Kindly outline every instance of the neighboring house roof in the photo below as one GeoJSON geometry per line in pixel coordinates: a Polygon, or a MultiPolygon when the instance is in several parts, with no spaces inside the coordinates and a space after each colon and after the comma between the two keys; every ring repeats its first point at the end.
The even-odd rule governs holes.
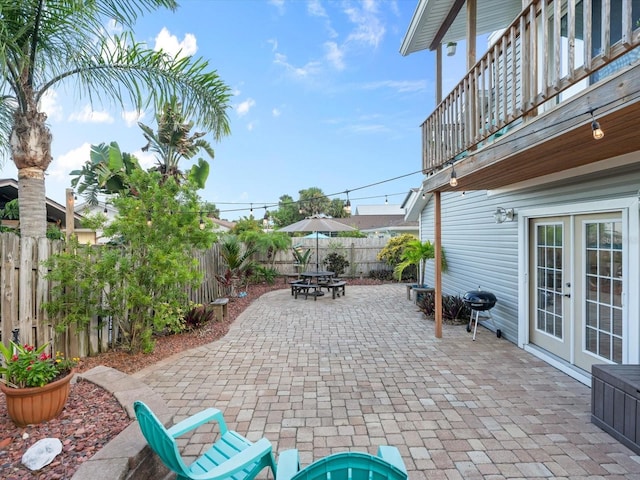
{"type": "Polygon", "coordinates": [[[356,215],[346,218],[335,218],[334,220],[345,224],[357,229],[362,232],[383,232],[387,231],[392,232],[417,232],[418,228],[418,221],[405,221],[404,214],[400,215],[356,215]]]}
{"type": "Polygon", "coordinates": [[[360,205],[355,208],[354,216],[382,215],[404,215],[405,212],[401,205],[395,204],[384,204],[380,205],[360,205]]]}
{"type": "MultiPolygon", "coordinates": [[[[59,225],[63,228],[66,226],[66,207],[46,197],[46,205],[47,223],[59,225]]],[[[5,204],[10,201],[18,198],[18,181],[13,179],[0,179],[0,208],[4,208],[5,204]]],[[[74,217],[74,227],[79,228],[82,217],[83,216],[75,212],[74,217]]]]}
{"type": "Polygon", "coordinates": [[[210,217],[209,220],[213,221],[212,222],[220,227],[220,230],[227,231],[229,231],[235,227],[236,223],[230,221],[213,218],[210,217]]]}
{"type": "MultiPolygon", "coordinates": [[[[422,50],[433,49],[433,45],[441,31],[441,27],[447,23],[447,18],[456,4],[461,7],[451,25],[445,32],[439,43],[456,42],[466,39],[466,32],[467,16],[465,3],[457,0],[420,0],[417,6],[401,45],[400,52],[403,56],[422,50]]],[[[520,14],[523,5],[521,1],[506,0],[477,1],[477,19],[476,30],[477,36],[505,28],[520,14]]]]}

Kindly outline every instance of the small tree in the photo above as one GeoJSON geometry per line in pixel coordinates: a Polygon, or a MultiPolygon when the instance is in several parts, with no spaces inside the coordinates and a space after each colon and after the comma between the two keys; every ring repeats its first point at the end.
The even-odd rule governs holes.
{"type": "MultiPolygon", "coordinates": [[[[403,234],[390,238],[384,248],[377,254],[377,260],[384,262],[393,269],[402,262],[402,255],[405,249],[410,242],[417,240],[416,236],[409,234],[403,234]]],[[[417,279],[417,274],[415,265],[410,265],[403,269],[402,276],[399,280],[406,279],[417,279]]]]}
{"type": "MultiPolygon", "coordinates": [[[[404,269],[411,265],[415,265],[419,269],[420,275],[419,285],[424,285],[424,279],[426,263],[429,259],[433,259],[435,255],[435,249],[433,244],[429,241],[422,242],[416,239],[407,244],[401,255],[401,262],[394,268],[394,274],[399,281],[402,277],[402,273],[404,269]]],[[[443,270],[446,270],[446,262],[443,251],[441,266],[442,265],[443,270]]]]}
{"type": "Polygon", "coordinates": [[[161,173],[136,170],[128,180],[134,194],[122,194],[111,199],[119,214],[103,229],[106,236],[117,240],[116,244],[102,247],[94,246],[87,250],[74,249],[60,255],[53,255],[49,261],[51,279],[60,282],[60,288],[54,291],[48,307],[50,314],[57,316],[57,327],[62,329],[71,324],[82,328],[92,315],[108,314],[112,317],[125,348],[133,352],[153,350],[153,332],[168,330],[181,330],[183,313],[190,308],[187,287],[195,287],[203,280],[192,250],[210,248],[216,236],[209,229],[199,229],[199,201],[192,182],[176,183],[172,177],[161,183],[161,173]],[[67,311],[75,312],[71,317],[67,311]],[[93,257],[89,263],[87,256],[93,257]]]}

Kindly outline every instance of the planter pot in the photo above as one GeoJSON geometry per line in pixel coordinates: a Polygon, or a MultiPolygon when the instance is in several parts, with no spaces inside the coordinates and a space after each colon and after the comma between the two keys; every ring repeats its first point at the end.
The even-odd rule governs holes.
{"type": "Polygon", "coordinates": [[[73,371],[66,376],[42,387],[24,388],[13,388],[7,387],[4,383],[0,383],[0,389],[5,394],[7,406],[8,415],[17,426],[22,427],[31,424],[38,424],[52,419],[58,416],[64,407],[68,398],[70,390],[70,381],[73,376],[73,371]]]}

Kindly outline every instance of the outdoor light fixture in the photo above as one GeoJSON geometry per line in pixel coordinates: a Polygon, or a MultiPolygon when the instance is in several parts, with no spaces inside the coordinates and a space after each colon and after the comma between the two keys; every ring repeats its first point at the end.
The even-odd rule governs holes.
{"type": "Polygon", "coordinates": [[[447,56],[454,56],[456,52],[456,46],[457,46],[456,42],[449,42],[446,44],[447,52],[447,56]]]}
{"type": "Polygon", "coordinates": [[[422,194],[422,198],[423,200],[426,199],[426,192],[423,191],[422,194]]]}
{"type": "Polygon", "coordinates": [[[593,111],[591,112],[592,120],[591,124],[593,139],[598,140],[602,139],[605,135],[602,129],[601,128],[599,122],[594,118],[593,111]]]}
{"type": "Polygon", "coordinates": [[[265,205],[265,211],[263,219],[263,228],[268,228],[269,220],[269,215],[267,207],[265,205]]]}
{"type": "Polygon", "coordinates": [[[494,219],[496,223],[500,224],[506,221],[510,222],[514,220],[515,215],[514,208],[506,209],[502,207],[497,207],[493,215],[494,219]]]}
{"type": "Polygon", "coordinates": [[[385,205],[389,204],[388,203],[388,198],[385,194],[385,205]]]}
{"type": "Polygon", "coordinates": [[[451,187],[455,187],[458,185],[457,176],[452,162],[451,166],[452,165],[451,175],[449,183],[451,187]]]}
{"type": "Polygon", "coordinates": [[[203,213],[201,210],[200,213],[199,226],[200,230],[204,230],[205,228],[205,224],[203,218],[203,213]]]}
{"type": "Polygon", "coordinates": [[[351,204],[349,198],[349,192],[347,189],[346,193],[347,199],[345,204],[343,208],[346,213],[349,214],[351,213],[351,204]]]}
{"type": "Polygon", "coordinates": [[[152,225],[151,213],[149,212],[148,211],[146,222],[148,227],[151,227],[152,225]]]}
{"type": "Polygon", "coordinates": [[[106,214],[108,213],[108,208],[107,210],[106,202],[103,210],[103,213],[106,214]]]}

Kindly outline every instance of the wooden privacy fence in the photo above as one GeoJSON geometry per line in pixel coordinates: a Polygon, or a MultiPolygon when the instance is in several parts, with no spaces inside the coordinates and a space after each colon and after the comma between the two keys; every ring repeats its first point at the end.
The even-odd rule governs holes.
{"type": "MultiPolygon", "coordinates": [[[[43,306],[50,298],[51,281],[45,278],[47,271],[43,263],[52,255],[61,251],[65,246],[64,242],[16,236],[11,233],[0,233],[0,253],[2,260],[0,267],[0,341],[6,345],[12,340],[38,346],[51,341],[51,352],[62,351],[68,357],[84,357],[106,351],[116,344],[117,336],[110,318],[94,317],[85,331],[77,331],[70,326],[64,333],[55,332],[51,321],[43,306]]],[[[344,254],[350,265],[345,275],[353,277],[367,276],[371,270],[379,270],[389,268],[376,259],[377,253],[387,244],[387,239],[355,238],[318,239],[320,268],[326,255],[334,251],[344,254]]],[[[201,304],[207,304],[224,295],[216,279],[216,274],[223,274],[224,264],[219,254],[218,244],[205,251],[193,253],[199,261],[199,268],[203,278],[202,284],[188,292],[191,301],[201,304]]],[[[282,274],[297,272],[291,248],[277,254],[274,263],[276,269],[282,274]]],[[[292,238],[292,246],[301,246],[312,250],[309,269],[315,268],[316,250],[316,240],[307,238],[292,238]]],[[[266,263],[266,259],[258,256],[257,260],[266,263]]]]}

